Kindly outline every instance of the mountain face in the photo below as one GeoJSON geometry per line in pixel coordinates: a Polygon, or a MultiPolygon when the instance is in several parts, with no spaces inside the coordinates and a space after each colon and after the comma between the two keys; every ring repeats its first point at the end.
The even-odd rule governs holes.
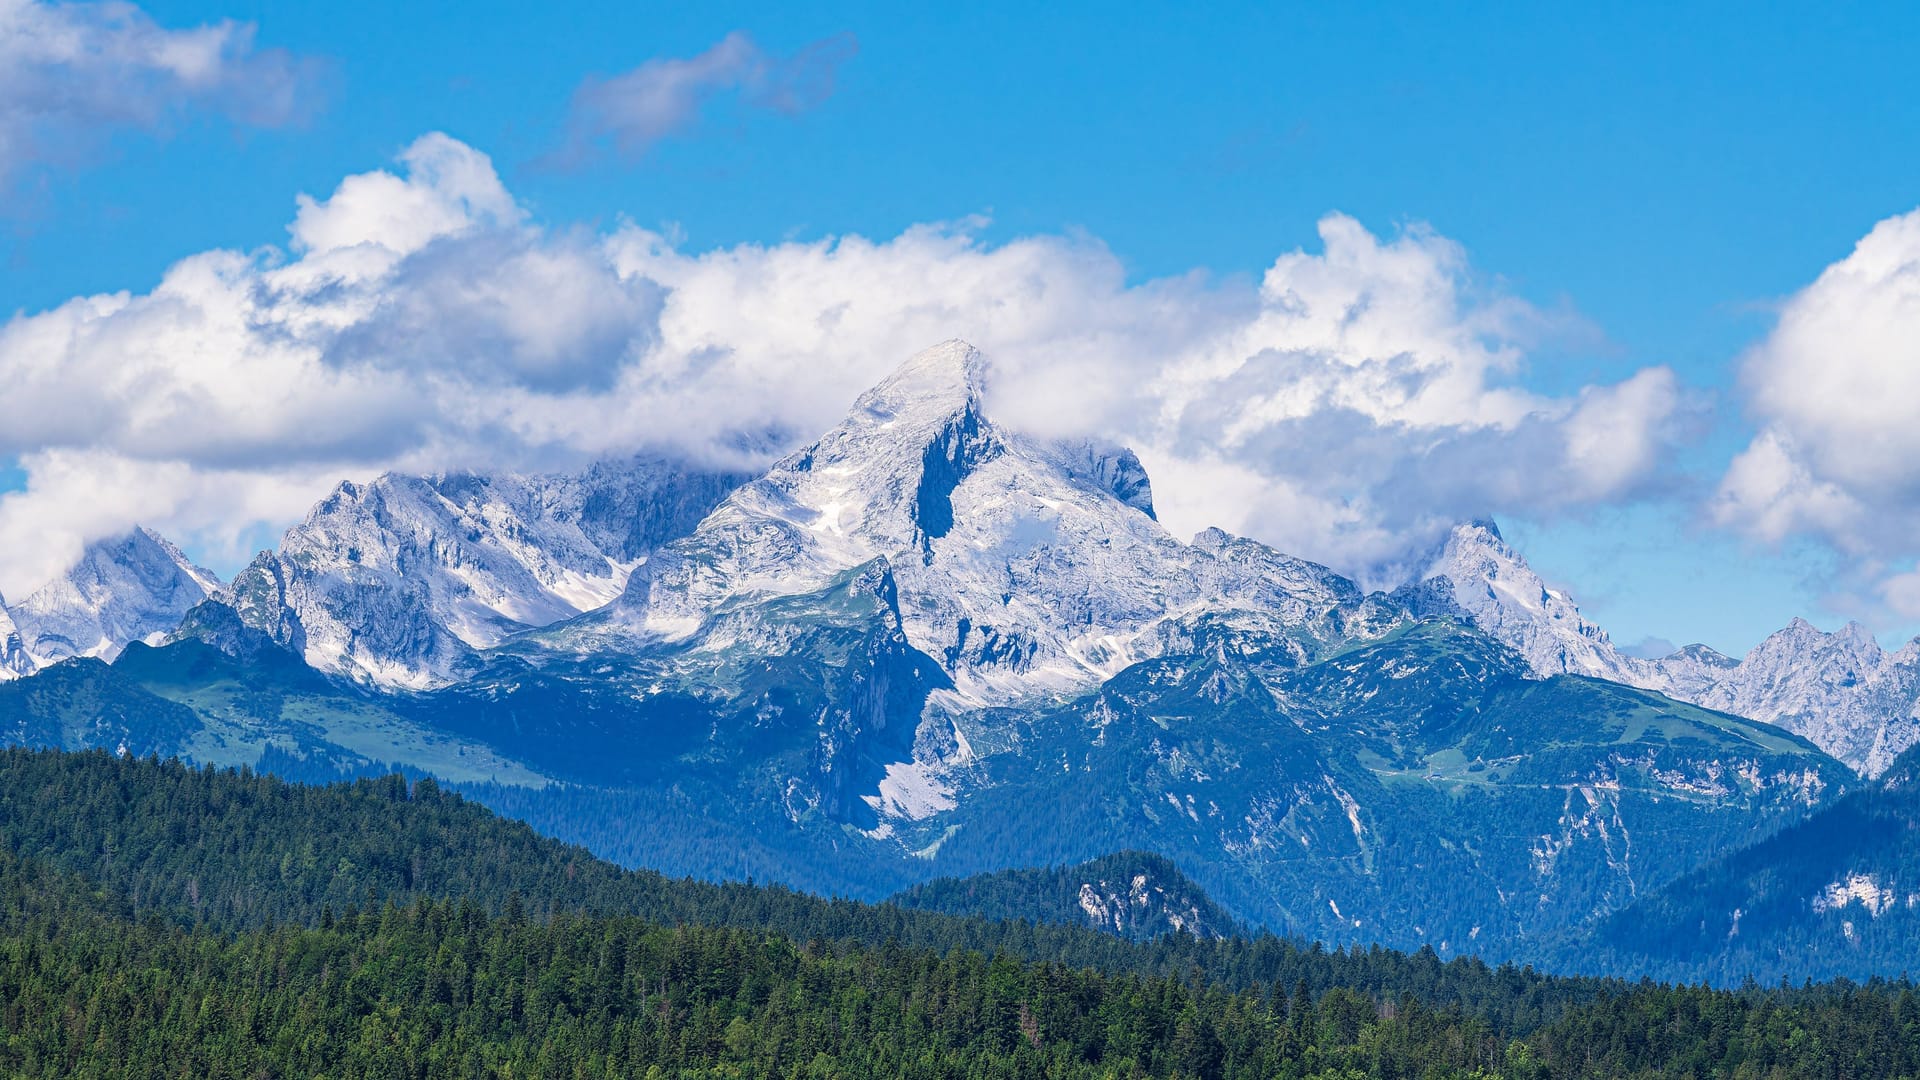
{"type": "Polygon", "coordinates": [[[1476,521],[1454,527],[1410,583],[1395,592],[1395,597],[1423,616],[1456,616],[1515,649],[1538,675],[1574,674],[1634,684],[1632,662],[1617,652],[1606,632],[1584,617],[1569,596],[1548,586],[1506,542],[1492,521],[1476,521]]]}
{"type": "Polygon", "coordinates": [[[902,829],[909,847],[936,842],[942,863],[985,866],[1014,857],[1070,861],[1087,848],[1130,846],[1174,853],[1208,892],[1243,917],[1320,940],[1428,944],[1443,953],[1521,954],[1563,927],[1581,925],[1692,867],[1702,851],[1726,850],[1765,835],[1843,791],[1850,774],[1811,746],[1777,729],[1674,702],[1655,694],[1579,677],[1533,678],[1517,654],[1471,630],[1445,620],[1416,624],[1301,667],[1278,667],[1219,645],[1137,664],[1086,698],[997,730],[987,715],[962,728],[979,760],[953,781],[955,808],[902,829]],[[1031,828],[1033,807],[1047,807],[1048,829],[1031,828]]]}
{"type": "Polygon", "coordinates": [[[136,528],[126,535],[88,545],[78,563],[64,575],[0,613],[0,678],[21,675],[73,657],[97,657],[111,661],[130,642],[159,638],[174,629],[189,610],[221,586],[216,574],[193,565],[175,545],[146,528],[136,528]]]}
{"type": "Polygon", "coordinates": [[[365,485],[344,483],[287,534],[278,551],[264,553],[216,598],[220,609],[197,612],[182,632],[233,648],[236,623],[290,649],[316,668],[385,687],[417,689],[450,683],[475,654],[518,632],[554,623],[605,604],[619,595],[630,573],[660,544],[691,529],[742,477],[645,456],[621,463],[603,463],[580,475],[490,477],[464,474],[430,477],[385,476],[365,485]]]}
{"type": "Polygon", "coordinates": [[[604,648],[607,633],[625,635],[628,649],[685,643],[709,631],[714,613],[822,588],[832,577],[876,559],[885,560],[898,589],[900,618],[908,642],[937,661],[964,706],[994,705],[1082,690],[1167,647],[1183,619],[1244,612],[1275,635],[1297,638],[1303,654],[1347,635],[1335,611],[1362,605],[1358,589],[1332,572],[1211,530],[1190,546],[1175,539],[1153,518],[1149,480],[1131,451],[1085,443],[1043,443],[998,428],[984,415],[984,358],[959,341],[923,352],[856,401],[845,422],[733,493],[687,537],[666,547],[607,610],[569,634],[543,635],[544,644],[559,651],[604,648]]]}
{"type": "Polygon", "coordinates": [[[1770,636],[1736,664],[1723,658],[1710,669],[1718,676],[1698,687],[1684,681],[1691,658],[1678,654],[1657,664],[1676,694],[1710,707],[1770,722],[1799,733],[1870,777],[1882,774],[1900,754],[1920,741],[1920,639],[1888,654],[1866,628],[1855,622],[1834,633],[1824,633],[1798,618],[1786,628],[1770,636]]]}
{"type": "Polygon", "coordinates": [[[6,609],[4,597],[0,597],[0,683],[32,673],[38,668],[27,653],[17,627],[6,609]]]}
{"type": "Polygon", "coordinates": [[[1490,522],[1476,522],[1455,527],[1412,582],[1392,594],[1416,614],[1462,618],[1519,652],[1535,675],[1580,674],[1659,691],[1676,699],[1778,725],[1804,737],[1867,776],[1877,776],[1902,752],[1920,740],[1920,639],[1892,654],[1885,652],[1867,629],[1856,623],[1829,634],[1798,618],[1737,661],[1702,645],[1691,645],[1663,658],[1649,660],[1620,654],[1603,629],[1584,618],[1570,597],[1547,586],[1505,542],[1490,522]]]}
{"type": "MultiPolygon", "coordinates": [[[[856,401],[842,423],[748,482],[645,459],[577,477],[393,477],[340,489],[217,597],[193,609],[172,641],[72,672],[86,694],[31,694],[28,679],[0,688],[0,726],[37,745],[134,745],[311,778],[406,766],[442,777],[561,836],[678,874],[743,874],[876,899],[917,882],[1138,850],[1165,853],[1238,919],[1340,943],[1375,942],[1522,958],[1683,875],[1701,859],[1760,840],[1818,810],[1858,781],[1846,767],[1792,733],[1593,676],[1638,671],[1485,524],[1462,527],[1410,588],[1370,595],[1331,570],[1214,529],[1183,543],[1154,519],[1151,483],[1134,454],[1093,441],[1042,441],[994,424],[986,363],[957,341],[923,352],[856,401]]],[[[1109,914],[1123,893],[1094,887],[1109,914]]]]}
{"type": "Polygon", "coordinates": [[[1875,785],[1851,794],[1771,838],[1720,857],[1657,890],[1597,926],[1576,948],[1600,959],[1601,967],[1636,967],[1655,977],[1682,974],[1731,983],[1752,975],[1763,984],[1907,970],[1920,946],[1920,759],[1912,751],[1895,762],[1875,785]]]}

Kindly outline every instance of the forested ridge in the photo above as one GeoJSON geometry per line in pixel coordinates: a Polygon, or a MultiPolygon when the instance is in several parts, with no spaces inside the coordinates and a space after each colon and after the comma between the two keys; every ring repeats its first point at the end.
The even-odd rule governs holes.
{"type": "Polygon", "coordinates": [[[844,944],[975,950],[1119,972],[1183,975],[1200,969],[1208,980],[1232,988],[1303,981],[1315,992],[1338,985],[1385,993],[1415,985],[1426,1000],[1450,1002],[1511,1029],[1530,1029],[1570,1000],[1594,996],[1615,983],[1592,979],[1545,979],[1523,969],[1379,949],[1330,951],[1265,935],[1252,939],[1204,940],[1171,933],[1137,944],[1089,928],[948,914],[811,896],[774,885],[718,884],[620,868],[424,782],[392,777],[323,786],[297,785],[269,776],[107,754],[0,749],[0,841],[20,857],[77,874],[102,887],[135,918],[156,917],[184,927],[233,931],[289,924],[316,926],[328,912],[429,898],[470,902],[486,913],[501,913],[510,902],[537,919],[560,911],[633,915],[661,925],[725,926],[844,944]]]}
{"type": "Polygon", "coordinates": [[[1017,920],[1068,925],[1094,925],[1132,940],[1144,940],[1175,929],[1203,937],[1225,937],[1240,929],[1238,922],[1167,858],[1150,852],[1124,851],[1069,866],[1012,869],[960,878],[939,878],[921,883],[888,897],[888,903],[918,910],[970,914],[996,920],[1017,920]]]}
{"type": "Polygon", "coordinates": [[[1401,1077],[1694,1076],[1920,1076],[1920,999],[1907,983],[1729,991],[1550,977],[1524,970],[1373,950],[1331,953],[1270,938],[1202,942],[1177,934],[1139,945],[1080,929],[1004,923],[809,898],[786,890],[677,881],[609,866],[433,788],[396,779],[323,788],[107,756],[9,751],[0,757],[0,1073],[28,1076],[646,1076],[1009,1076],[1401,1077]]]}
{"type": "Polygon", "coordinates": [[[1735,850],[1658,889],[1603,921],[1582,945],[1600,963],[1615,969],[1635,968],[1659,976],[1705,978],[1729,983],[1756,972],[1761,979],[1826,979],[1842,973],[1920,971],[1920,781],[1920,748],[1906,752],[1877,780],[1757,844],[1735,850]]]}

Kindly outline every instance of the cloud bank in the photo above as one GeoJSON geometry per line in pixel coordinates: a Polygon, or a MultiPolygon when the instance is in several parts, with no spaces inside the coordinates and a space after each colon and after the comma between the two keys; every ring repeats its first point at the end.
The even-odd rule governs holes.
{"type": "Polygon", "coordinates": [[[857,52],[857,40],[849,33],[818,40],[786,58],[767,53],[744,32],[734,31],[699,56],[652,59],[627,72],[608,78],[589,78],[577,89],[569,112],[569,146],[558,156],[563,163],[580,161],[603,143],[629,159],[644,156],[658,141],[692,124],[705,104],[717,96],[734,92],[749,106],[794,115],[817,106],[833,92],[836,69],[857,52]]]}
{"type": "Polygon", "coordinates": [[[1920,367],[1920,210],[1879,222],[1849,253],[1782,305],[1775,329],[1743,359],[1741,389],[1759,432],[1726,471],[1710,510],[1715,520],[1768,543],[1808,537],[1834,549],[1847,567],[1838,586],[1864,594],[1840,599],[1841,607],[1877,607],[1907,619],[1920,618],[1920,574],[1903,569],[1920,549],[1920,367]]]}
{"type": "Polygon", "coordinates": [[[311,106],[312,64],[281,50],[256,48],[253,25],[228,21],[187,29],[164,29],[134,5],[122,3],[46,3],[39,0],[0,0],[0,186],[31,164],[71,163],[113,132],[123,130],[157,131],[188,109],[206,109],[248,126],[277,126],[303,117],[311,106]]]}
{"type": "Polygon", "coordinates": [[[0,326],[0,459],[18,455],[30,487],[0,498],[0,591],[18,595],[57,572],[85,541],[142,521],[179,536],[216,564],[244,559],[244,545],[293,521],[336,480],[390,469],[539,468],[652,446],[738,464],[747,446],[784,449],[831,425],[860,391],[927,344],[963,336],[995,360],[991,408],[1006,423],[1043,434],[1113,436],[1135,445],[1153,472],[1163,519],[1180,532],[1217,524],[1355,572],[1377,571],[1458,517],[1513,508],[1536,514],[1632,497],[1657,482],[1684,403],[1672,373],[1657,367],[1560,397],[1522,387],[1527,349],[1562,323],[1487,285],[1457,244],[1418,226],[1384,239],[1338,213],[1320,222],[1321,250],[1283,253],[1259,281],[1192,275],[1131,283],[1110,251],[1092,239],[1040,236],[989,245],[974,222],[921,225],[884,241],[852,237],[691,252],[633,225],[600,234],[533,225],[481,152],[441,134],[407,147],[396,169],[346,177],[327,198],[300,197],[286,248],[203,252],[175,263],[152,293],[87,296],[0,326]]]}

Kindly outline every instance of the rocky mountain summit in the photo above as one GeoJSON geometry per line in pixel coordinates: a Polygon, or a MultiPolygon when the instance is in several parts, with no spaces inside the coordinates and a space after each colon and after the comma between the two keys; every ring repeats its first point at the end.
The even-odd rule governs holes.
{"type": "Polygon", "coordinates": [[[1418,614],[1460,617],[1513,648],[1537,675],[1579,674],[1659,691],[1675,699],[1778,725],[1807,739],[1869,777],[1879,775],[1902,752],[1920,741],[1920,639],[1890,654],[1857,622],[1829,634],[1798,618],[1738,660],[1696,643],[1663,658],[1645,659],[1620,653],[1604,630],[1584,617],[1570,596],[1547,585],[1503,539],[1491,521],[1458,525],[1424,564],[1416,579],[1392,595],[1418,614]]]}
{"type": "Polygon", "coordinates": [[[81,656],[113,660],[130,642],[160,638],[174,629],[189,610],[222,586],[216,574],[194,565],[173,543],[146,528],[136,528],[124,535],[88,544],[78,562],[63,575],[9,607],[0,600],[0,679],[24,675],[63,660],[81,656]]]}
{"type": "Polygon", "coordinates": [[[1151,480],[1132,451],[1095,440],[1043,441],[998,427],[986,413],[991,371],[981,354],[957,340],[924,351],[859,398],[840,425],[756,477],[653,454],[607,462],[574,474],[383,476],[367,484],[344,483],[226,586],[148,529],[92,545],[70,572],[11,607],[0,602],[0,681],[76,656],[114,657],[129,643],[168,635],[211,642],[238,656],[265,646],[294,653],[315,669],[381,688],[421,691],[457,685],[508,653],[539,665],[553,659],[678,646],[685,679],[700,678],[696,656],[756,641],[746,610],[778,598],[810,595],[877,559],[906,643],[941,669],[944,684],[928,692],[950,712],[1079,694],[1143,660],[1193,649],[1201,640],[1238,651],[1276,650],[1298,664],[1413,619],[1453,618],[1514,649],[1534,676],[1577,675],[1660,691],[1678,700],[1782,725],[1871,776],[1920,738],[1920,642],[1889,654],[1858,626],[1827,635],[1799,620],[1738,660],[1696,644],[1658,660],[1624,655],[1565,592],[1547,584],[1486,520],[1456,526],[1390,596],[1370,596],[1331,570],[1212,528],[1183,543],[1156,521],[1151,480]]]}
{"type": "Polygon", "coordinates": [[[577,634],[543,635],[551,648],[580,651],[605,648],[607,632],[625,633],[628,648],[680,643],[711,630],[717,615],[778,597],[815,592],[854,568],[882,559],[898,593],[899,615],[907,642],[939,663],[963,703],[978,706],[1089,688],[1182,638],[1182,625],[1200,617],[1254,619],[1275,634],[1328,644],[1369,619],[1383,629],[1394,617],[1365,607],[1358,588],[1331,571],[1212,529],[1189,545],[1173,537],[1153,516],[1150,481],[1131,450],[1081,441],[1045,443],[996,426],[985,414],[986,360],[963,342],[949,342],[923,352],[856,401],[844,422],[729,495],[690,535],[665,547],[604,614],[582,623],[577,634]]]}
{"type": "Polygon", "coordinates": [[[241,626],[301,655],[312,667],[386,687],[420,689],[450,683],[475,654],[518,632],[555,623],[604,605],[619,595],[629,575],[663,543],[688,531],[743,477],[655,456],[598,464],[581,474],[382,476],[368,484],[343,483],[287,533],[278,551],[264,552],[182,629],[183,635],[225,641],[241,626]]]}
{"type": "MultiPolygon", "coordinates": [[[[1713,852],[1765,837],[1841,795],[1857,777],[1789,732],[1597,677],[1627,661],[1485,523],[1461,527],[1410,588],[1372,595],[1332,570],[1213,528],[1183,542],[1156,520],[1152,484],[1135,454],[1094,440],[1042,440],[994,422],[989,365],[963,342],[925,350],[854,401],[839,424],[750,479],[648,456],[565,476],[392,476],[339,488],[228,587],[193,607],[167,642],[129,645],[113,664],[82,657],[0,689],[0,729],[16,742],[158,753],[315,779],[409,769],[442,777],[556,835],[675,873],[759,877],[876,898],[921,881],[1146,850],[1173,858],[1235,918],[1319,938],[1509,955],[1622,906],[1713,852]]],[[[1137,905],[1130,874],[1075,882],[1072,910],[1148,930],[1166,924],[1151,887],[1137,905]]]]}
{"type": "Polygon", "coordinates": [[[1569,595],[1550,587],[1503,538],[1493,521],[1479,520],[1456,526],[1426,560],[1411,582],[1393,595],[1420,614],[1459,617],[1514,648],[1539,675],[1573,674],[1635,684],[1633,663],[1615,649],[1607,632],[1585,618],[1569,595]]]}
{"type": "Polygon", "coordinates": [[[1822,632],[1803,619],[1796,619],[1736,661],[1697,646],[1655,663],[1664,684],[1649,679],[1647,684],[1711,708],[1774,723],[1802,735],[1870,777],[1882,774],[1901,753],[1920,742],[1920,638],[1890,654],[1857,622],[1832,633],[1822,632]],[[1708,678],[1693,676],[1697,670],[1709,674],[1708,678]]]}

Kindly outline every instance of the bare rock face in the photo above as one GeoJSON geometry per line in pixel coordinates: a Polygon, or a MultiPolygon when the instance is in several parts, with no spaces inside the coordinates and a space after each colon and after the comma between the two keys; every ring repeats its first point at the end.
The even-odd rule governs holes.
{"type": "Polygon", "coordinates": [[[1740,661],[1718,669],[1719,677],[1702,688],[1682,682],[1688,663],[1685,650],[1657,663],[1675,685],[1674,697],[1688,692],[1701,705],[1777,724],[1799,734],[1870,777],[1881,775],[1903,751],[1920,741],[1920,639],[1891,654],[1885,651],[1866,628],[1855,622],[1827,634],[1799,618],[1769,637],[1740,661]]]}
{"type": "Polygon", "coordinates": [[[1492,521],[1476,521],[1456,526],[1428,559],[1414,580],[1394,594],[1421,615],[1447,615],[1463,619],[1518,651],[1538,675],[1575,674],[1633,683],[1631,660],[1619,654],[1605,631],[1584,617],[1571,597],[1548,586],[1505,541],[1492,521]]]}
{"type": "Polygon", "coordinates": [[[26,651],[16,626],[5,607],[4,598],[0,598],[0,681],[6,681],[29,674],[36,670],[36,666],[26,651]]]}

